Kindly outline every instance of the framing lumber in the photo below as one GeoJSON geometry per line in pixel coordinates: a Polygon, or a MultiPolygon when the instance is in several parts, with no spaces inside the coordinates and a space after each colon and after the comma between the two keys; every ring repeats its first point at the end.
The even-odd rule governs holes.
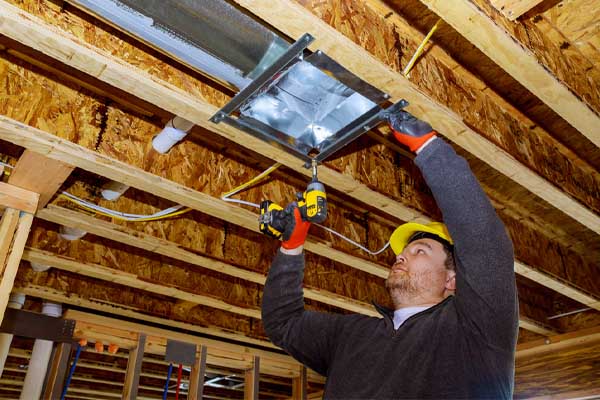
{"type": "Polygon", "coordinates": [[[257,319],[261,319],[260,309],[248,308],[232,305],[218,299],[208,296],[188,292],[179,289],[145,281],[138,276],[134,274],[121,271],[96,264],[82,263],[70,258],[57,255],[44,251],[32,248],[26,248],[23,254],[23,259],[32,262],[36,262],[62,270],[106,281],[113,282],[126,286],[159,294],[234,313],[257,319]]]}
{"type": "Polygon", "coordinates": [[[512,22],[524,14],[543,1],[544,0],[490,0],[491,4],[508,19],[512,22]]]}
{"type": "MultiPolygon", "coordinates": [[[[250,230],[257,231],[256,215],[250,211],[230,205],[223,201],[144,171],[140,169],[110,158],[4,116],[0,116],[0,138],[80,168],[164,198],[214,216],[250,230]]],[[[350,255],[309,238],[305,246],[306,250],[379,277],[386,278],[389,270],[384,266],[350,255]]],[[[600,310],[600,301],[522,263],[516,261],[514,269],[517,273],[539,279],[542,284],[556,290],[565,290],[561,293],[582,302],[600,310]]],[[[421,223],[430,220],[421,214],[419,214],[421,223]]]]}
{"type": "MultiPolygon", "coordinates": [[[[0,115],[0,138],[15,144],[32,150],[46,156],[125,184],[221,219],[250,230],[258,232],[257,215],[251,211],[235,206],[216,198],[152,174],[127,164],[95,152],[73,143],[6,117],[0,115]]],[[[305,245],[305,250],[386,279],[389,272],[388,268],[370,261],[356,257],[332,248],[326,244],[309,238],[305,245]]],[[[423,222],[428,221],[424,216],[416,219],[423,222]]],[[[413,210],[413,215],[420,215],[413,210]]],[[[0,1],[0,11],[2,5],[0,1]]]]}
{"type": "MultiPolygon", "coordinates": [[[[290,356],[270,351],[257,349],[181,333],[149,326],[68,309],[64,317],[76,320],[76,330],[75,339],[101,336],[110,337],[110,343],[123,344],[122,348],[130,348],[138,341],[130,339],[133,335],[143,332],[147,335],[146,352],[152,354],[165,355],[167,339],[171,339],[206,346],[208,350],[207,364],[212,365],[230,367],[245,370],[252,367],[251,357],[261,357],[261,371],[270,375],[292,378],[298,376],[300,364],[290,356]]],[[[324,378],[309,369],[309,380],[317,382],[323,382],[324,378]]]]}
{"type": "MultiPolygon", "coordinates": [[[[62,270],[129,287],[161,294],[194,303],[223,310],[254,318],[261,319],[260,310],[234,306],[211,297],[191,293],[165,285],[149,283],[133,274],[100,265],[81,262],[69,257],[57,255],[50,252],[29,247],[23,252],[23,259],[30,262],[36,262],[62,270]]],[[[322,290],[311,288],[304,288],[304,296],[313,300],[332,305],[358,313],[380,318],[380,314],[369,304],[353,299],[322,290]]],[[[519,326],[524,329],[547,336],[557,334],[555,330],[537,321],[520,315],[519,326]]],[[[208,259],[209,262],[227,265],[221,262],[208,259]]],[[[200,264],[203,268],[206,264],[200,264]]]]}
{"type": "Polygon", "coordinates": [[[143,333],[138,333],[138,339],[137,344],[134,349],[130,349],[129,354],[125,379],[121,400],[134,400],[137,398],[138,392],[139,381],[145,348],[146,340],[146,335],[143,333]]]}
{"type": "Polygon", "coordinates": [[[235,333],[215,327],[203,327],[189,323],[182,322],[149,315],[133,310],[86,299],[73,294],[69,294],[38,285],[28,284],[27,285],[13,288],[15,292],[24,293],[25,295],[86,308],[91,310],[98,311],[146,322],[157,324],[162,326],[181,329],[202,334],[226,339],[251,345],[277,349],[278,347],[266,340],[255,339],[238,333],[235,333]]]}
{"type": "Polygon", "coordinates": [[[525,87],[529,90],[597,146],[600,147],[600,116],[574,94],[566,85],[561,82],[544,67],[532,52],[519,43],[468,0],[421,0],[421,2],[443,19],[457,31],[525,87]]]}
{"type": "Polygon", "coordinates": [[[62,343],[58,343],[54,351],[48,372],[47,379],[42,399],[49,400],[60,398],[62,393],[65,378],[68,367],[72,347],[71,343],[60,342],[62,343]]]}
{"type": "Polygon", "coordinates": [[[306,367],[301,365],[300,376],[293,379],[292,384],[292,400],[307,400],[307,387],[308,385],[306,373],[306,367]]]}
{"type": "MultiPolygon", "coordinates": [[[[8,224],[12,226],[15,217],[19,219],[13,235],[8,235],[0,238],[0,249],[7,249],[7,253],[5,257],[1,256],[4,260],[0,267],[0,323],[2,322],[8,303],[22,255],[27,239],[33,220],[33,214],[21,212],[17,210],[8,208],[5,212],[0,223],[0,225],[8,224]],[[10,245],[6,246],[7,241],[10,245]]],[[[6,230],[0,226],[0,231],[6,230]]]]}
{"type": "MultiPolygon", "coordinates": [[[[179,244],[108,222],[77,212],[53,205],[49,205],[46,209],[39,211],[37,217],[59,224],[83,230],[94,235],[159,254],[197,266],[249,281],[263,286],[266,281],[266,276],[256,272],[250,271],[207,257],[202,256],[182,248],[179,244]]],[[[381,316],[373,308],[371,304],[360,301],[323,290],[305,287],[304,292],[306,298],[317,301],[351,311],[371,316],[381,316]]]]}
{"type": "Polygon", "coordinates": [[[17,162],[8,182],[13,185],[39,194],[39,199],[37,203],[37,210],[42,209],[56,193],[64,182],[69,176],[74,168],[73,166],[45,157],[40,154],[30,150],[25,150],[17,162]]]}
{"type": "Polygon", "coordinates": [[[600,327],[594,327],[564,334],[551,336],[547,338],[521,344],[517,346],[516,357],[519,360],[536,356],[548,352],[555,352],[571,348],[600,342],[600,327]]]}
{"type": "MultiPolygon", "coordinates": [[[[522,185],[566,214],[596,232],[600,233],[600,217],[518,162],[510,155],[479,135],[467,126],[459,116],[425,96],[409,81],[374,58],[363,49],[292,1],[282,1],[274,3],[250,2],[245,0],[238,3],[292,37],[299,37],[309,25],[313,34],[318,38],[317,45],[355,74],[376,87],[388,87],[394,100],[405,98],[411,103],[410,110],[416,116],[435,123],[434,127],[456,143],[516,182],[522,185]]],[[[68,34],[50,26],[4,2],[0,2],[1,20],[0,31],[7,36],[54,58],[66,64],[219,134],[307,176],[311,173],[304,168],[301,160],[258,139],[225,125],[215,125],[207,121],[217,111],[216,107],[206,103],[121,61],[98,49],[78,43],[68,34]]],[[[404,221],[424,221],[418,213],[356,181],[352,178],[327,168],[322,168],[320,175],[322,181],[364,203],[370,204],[404,221]]]]}
{"type": "Polygon", "coordinates": [[[0,182],[0,207],[11,208],[23,211],[32,214],[36,212],[39,196],[39,194],[4,182],[0,182]]]}
{"type": "MultiPolygon", "coordinates": [[[[466,125],[458,115],[427,97],[412,83],[402,75],[392,70],[355,43],[292,0],[282,0],[273,4],[248,0],[236,0],[235,2],[253,14],[264,20],[291,37],[300,37],[308,27],[317,40],[309,47],[313,50],[321,49],[357,76],[376,87],[385,88],[392,97],[392,101],[397,101],[403,98],[410,102],[409,111],[418,117],[432,123],[435,129],[476,157],[546,201],[572,218],[596,232],[600,234],[600,217],[590,210],[520,163],[509,154],[478,134],[466,125]]],[[[359,198],[355,193],[349,195],[368,204],[366,199],[359,198]]],[[[390,208],[382,207],[376,203],[370,203],[388,212],[390,208]]],[[[330,186],[337,187],[336,182],[330,182],[330,186]]],[[[595,131],[600,140],[600,133],[595,131]]]]}
{"type": "Polygon", "coordinates": [[[188,399],[193,400],[202,400],[204,383],[205,379],[206,366],[207,350],[206,346],[197,346],[196,355],[194,364],[191,369],[188,393],[188,399]]]}
{"type": "Polygon", "coordinates": [[[256,356],[253,356],[252,364],[251,368],[245,371],[244,396],[244,400],[258,400],[259,387],[260,377],[260,357],[256,356]]]}

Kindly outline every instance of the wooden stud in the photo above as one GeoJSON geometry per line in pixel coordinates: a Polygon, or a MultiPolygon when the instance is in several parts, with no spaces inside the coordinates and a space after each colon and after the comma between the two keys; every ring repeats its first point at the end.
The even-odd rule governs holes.
{"type": "Polygon", "coordinates": [[[42,398],[45,400],[59,399],[61,396],[65,381],[66,373],[69,365],[69,361],[72,347],[71,343],[62,342],[57,344],[53,354],[50,366],[47,375],[45,389],[42,398]]]}
{"type": "MultiPolygon", "coordinates": [[[[13,242],[8,249],[7,256],[4,257],[4,261],[0,266],[0,324],[3,319],[10,295],[28,236],[33,220],[33,214],[21,212],[11,209],[7,209],[4,214],[2,224],[4,224],[4,216],[6,216],[7,224],[12,224],[11,220],[14,218],[14,214],[18,212],[18,222],[14,236],[9,236],[0,238],[0,243],[7,241],[13,242]]],[[[6,248],[6,244],[1,244],[0,248],[6,248]]]]}
{"type": "Polygon", "coordinates": [[[600,327],[595,327],[554,336],[526,343],[520,344],[517,346],[516,357],[519,360],[552,351],[555,352],[577,346],[585,345],[589,345],[593,343],[600,342],[600,327]]]}
{"type": "Polygon", "coordinates": [[[207,350],[206,346],[199,345],[197,348],[197,352],[195,362],[191,370],[190,376],[190,380],[188,392],[188,399],[193,400],[201,400],[203,395],[203,391],[205,379],[206,368],[207,350]]]}
{"type": "Polygon", "coordinates": [[[292,400],[307,400],[307,388],[308,384],[307,377],[307,372],[306,368],[303,364],[300,368],[300,374],[298,377],[294,377],[292,381],[292,400]]]}
{"type": "Polygon", "coordinates": [[[40,154],[26,149],[17,162],[8,182],[13,185],[39,194],[39,200],[37,206],[37,210],[41,209],[47,204],[75,168],[71,165],[43,156],[40,154]]]}
{"type": "Polygon", "coordinates": [[[4,182],[0,182],[0,207],[13,208],[29,213],[34,214],[37,208],[39,198],[39,194],[4,182]]]}
{"type": "Polygon", "coordinates": [[[252,368],[245,371],[244,397],[244,400],[258,400],[258,396],[260,376],[260,357],[254,355],[252,364],[252,368]]]}
{"type": "Polygon", "coordinates": [[[524,14],[543,1],[544,0],[490,0],[491,4],[508,19],[512,22],[524,14]]]}
{"type": "Polygon", "coordinates": [[[124,400],[135,400],[137,397],[139,381],[144,352],[146,344],[146,335],[141,332],[138,336],[137,346],[130,350],[124,386],[121,398],[124,400]]]}

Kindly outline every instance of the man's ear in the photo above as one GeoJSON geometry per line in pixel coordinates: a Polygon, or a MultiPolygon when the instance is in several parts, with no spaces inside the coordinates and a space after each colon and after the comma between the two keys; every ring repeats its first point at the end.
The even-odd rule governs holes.
{"type": "Polygon", "coordinates": [[[454,291],[456,288],[456,272],[453,270],[447,270],[446,277],[445,289],[447,290],[454,291]]]}

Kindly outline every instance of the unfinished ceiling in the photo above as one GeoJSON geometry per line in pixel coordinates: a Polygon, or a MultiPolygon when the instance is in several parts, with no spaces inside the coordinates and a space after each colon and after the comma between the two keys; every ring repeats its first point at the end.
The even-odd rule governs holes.
{"type": "MultiPolygon", "coordinates": [[[[278,161],[282,166],[265,181],[236,196],[255,204],[267,198],[283,204],[306,187],[310,173],[299,158],[232,127],[208,120],[236,94],[233,90],[61,0],[0,0],[0,160],[17,167],[4,169],[3,180],[16,186],[24,170],[35,171],[45,179],[27,190],[55,187],[42,195],[49,204],[36,213],[13,289],[28,295],[26,307],[36,311],[42,298],[61,303],[80,317],[93,313],[276,352],[264,334],[260,318],[261,289],[278,242],[258,233],[257,212],[251,208],[223,202],[220,195],[247,181],[278,161]],[[149,214],[180,204],[194,210],[176,217],[145,222],[124,222],[80,209],[56,194],[58,188],[107,208],[134,214],[149,214]],[[164,155],[152,150],[152,138],[176,115],[196,124],[188,136],[164,155]],[[132,186],[116,202],[101,198],[100,187],[111,179],[132,186]],[[81,239],[70,242],[59,237],[61,225],[87,231],[81,239]],[[53,267],[44,273],[31,270],[30,261],[53,267]]],[[[529,1],[470,0],[339,0],[258,2],[237,0],[232,4],[293,41],[308,32],[316,38],[309,49],[322,51],[363,80],[391,96],[391,101],[409,100],[408,111],[429,122],[469,162],[513,239],[521,315],[515,393],[517,399],[553,395],[563,398],[600,395],[600,313],[600,0],[529,1]],[[426,34],[440,18],[439,27],[407,77],[402,72],[426,34]],[[516,10],[513,3],[532,4],[516,10]]],[[[388,138],[389,130],[381,125],[325,160],[318,173],[330,197],[327,225],[373,251],[382,247],[398,223],[441,219],[433,198],[407,152],[388,138]]],[[[377,315],[369,302],[389,303],[383,283],[393,256],[391,250],[373,257],[326,231],[313,227],[306,246],[305,295],[309,309],[377,315]]],[[[105,393],[120,394],[122,364],[117,356],[89,354],[68,398],[100,398],[93,390],[106,383],[105,393]]],[[[19,340],[11,351],[0,397],[17,399],[31,342],[19,340]]],[[[144,361],[143,396],[157,396],[164,383],[151,374],[166,374],[164,361],[149,353],[144,361]]],[[[289,398],[293,391],[290,377],[265,376],[263,398],[289,398]]],[[[239,391],[218,387],[207,398],[241,398],[239,391]]],[[[310,374],[309,395],[321,393],[322,381],[310,374]]],[[[79,334],[94,342],[93,330],[79,330],[79,334]]],[[[228,366],[212,365],[217,374],[228,366]]]]}

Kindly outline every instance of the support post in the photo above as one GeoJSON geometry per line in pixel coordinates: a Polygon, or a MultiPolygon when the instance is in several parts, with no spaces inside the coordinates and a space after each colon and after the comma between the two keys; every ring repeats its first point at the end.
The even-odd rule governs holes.
{"type": "Polygon", "coordinates": [[[292,383],[292,400],[307,400],[307,388],[308,384],[307,377],[307,372],[306,368],[303,364],[300,368],[300,376],[293,378],[292,383]]]}
{"type": "Polygon", "coordinates": [[[6,233],[5,237],[0,235],[0,324],[3,319],[4,315],[14,283],[18,268],[33,220],[33,214],[23,212],[7,207],[0,223],[0,233],[6,233]],[[14,228],[16,219],[16,229],[14,228]]]}
{"type": "Polygon", "coordinates": [[[260,356],[253,356],[253,364],[251,369],[245,371],[245,375],[244,396],[244,400],[258,400],[259,384],[260,356]]]}
{"type": "Polygon", "coordinates": [[[206,366],[207,350],[207,346],[197,345],[196,356],[194,364],[192,367],[190,375],[190,381],[188,395],[188,399],[193,400],[201,400],[203,395],[203,390],[205,379],[206,366]]]}
{"type": "Polygon", "coordinates": [[[146,335],[141,333],[140,332],[138,339],[138,343],[136,347],[130,350],[122,396],[122,400],[135,400],[137,396],[139,380],[143,358],[146,339],[146,335]]]}
{"type": "Polygon", "coordinates": [[[72,343],[58,343],[55,349],[47,376],[47,381],[42,399],[47,400],[59,399],[61,396],[64,384],[66,372],[67,371],[71,352],[72,343]]]}

